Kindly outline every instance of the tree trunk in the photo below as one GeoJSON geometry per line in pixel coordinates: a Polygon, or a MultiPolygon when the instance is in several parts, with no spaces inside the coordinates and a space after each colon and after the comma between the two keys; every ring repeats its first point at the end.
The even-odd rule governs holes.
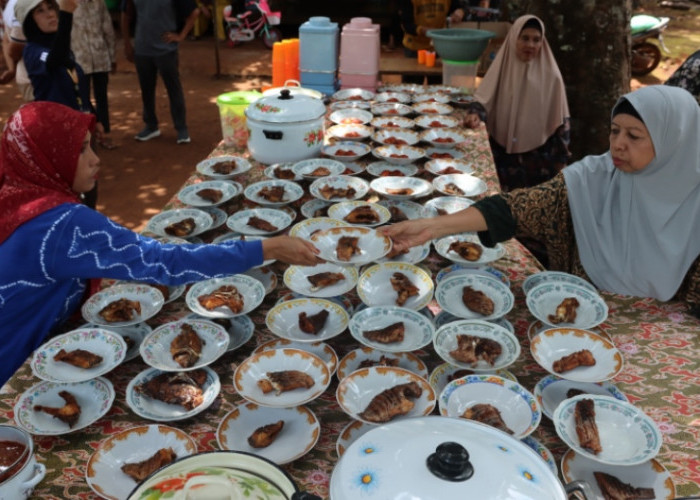
{"type": "Polygon", "coordinates": [[[619,97],[630,90],[630,42],[629,29],[631,11],[630,0],[582,0],[575,2],[567,0],[511,0],[502,2],[504,12],[511,20],[526,13],[537,15],[544,22],[546,37],[552,49],[565,82],[571,115],[571,148],[574,161],[590,154],[600,154],[607,151],[611,108],[619,97]]]}

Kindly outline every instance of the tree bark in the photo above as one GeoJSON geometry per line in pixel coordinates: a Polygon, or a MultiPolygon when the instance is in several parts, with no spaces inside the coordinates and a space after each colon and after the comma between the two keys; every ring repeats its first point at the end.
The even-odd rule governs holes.
{"type": "Polygon", "coordinates": [[[565,83],[571,115],[571,142],[572,160],[577,160],[589,154],[600,154],[607,151],[611,109],[619,97],[630,90],[630,39],[629,30],[631,11],[631,0],[581,0],[574,2],[570,0],[508,0],[501,3],[504,13],[510,20],[526,13],[537,15],[544,23],[546,37],[557,61],[565,83]]]}

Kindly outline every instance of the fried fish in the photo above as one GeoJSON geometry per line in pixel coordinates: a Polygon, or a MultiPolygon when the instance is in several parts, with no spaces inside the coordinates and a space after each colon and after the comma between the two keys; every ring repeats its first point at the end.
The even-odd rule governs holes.
{"type": "Polygon", "coordinates": [[[174,373],[166,372],[162,373],[142,384],[136,386],[134,391],[169,404],[175,404],[180,405],[188,411],[192,410],[202,404],[204,400],[203,387],[207,379],[207,375],[205,371],[201,369],[198,369],[187,372],[182,372],[174,373]]]}
{"type": "Polygon", "coordinates": [[[334,198],[351,198],[355,196],[356,190],[352,187],[343,188],[335,187],[331,185],[326,185],[321,187],[319,191],[322,197],[327,200],[334,198]]]}
{"type": "Polygon", "coordinates": [[[285,190],[285,186],[266,186],[258,191],[258,196],[272,203],[279,203],[284,201],[285,190]]]}
{"type": "Polygon", "coordinates": [[[500,411],[495,406],[488,404],[484,404],[478,403],[466,409],[462,416],[464,418],[477,421],[496,428],[509,434],[513,434],[513,431],[507,426],[502,418],[500,411]]]}
{"type": "Polygon", "coordinates": [[[321,289],[332,285],[340,281],[346,280],[345,279],[344,273],[323,272],[311,276],[307,276],[307,280],[312,284],[311,291],[317,291],[321,289]]]}
{"type": "Polygon", "coordinates": [[[575,297],[567,297],[557,307],[554,314],[548,315],[548,321],[554,325],[562,323],[572,323],[576,320],[577,310],[580,304],[575,297]]]}
{"type": "Polygon", "coordinates": [[[139,482],[146,478],[153,472],[168,464],[172,463],[177,457],[177,456],[173,449],[169,447],[160,449],[152,456],[142,461],[134,463],[126,463],[120,468],[123,472],[136,481],[139,482]]]}
{"type": "Polygon", "coordinates": [[[306,333],[315,335],[321,331],[325,324],[329,315],[328,311],[324,309],[314,315],[309,316],[304,312],[300,312],[298,320],[299,328],[306,333]]]}
{"type": "Polygon", "coordinates": [[[451,195],[462,196],[464,196],[466,193],[454,183],[447,183],[444,188],[444,192],[451,195]]]}
{"type": "Polygon", "coordinates": [[[400,272],[396,272],[391,275],[390,281],[393,288],[397,293],[396,305],[403,306],[410,297],[418,295],[420,290],[417,286],[414,285],[406,275],[400,272]]]}
{"type": "Polygon", "coordinates": [[[68,363],[79,368],[89,369],[101,363],[103,359],[102,357],[89,351],[81,349],[76,349],[72,351],[65,351],[64,349],[60,349],[53,357],[54,360],[68,363]]]}
{"type": "Polygon", "coordinates": [[[408,218],[404,212],[402,210],[395,206],[390,206],[389,209],[391,216],[391,217],[390,221],[395,223],[403,221],[408,220],[408,218]]]}
{"type": "Polygon", "coordinates": [[[266,394],[275,390],[277,395],[282,393],[300,388],[308,389],[314,386],[315,382],[309,375],[304,372],[296,370],[283,370],[285,371],[269,372],[266,373],[267,378],[259,380],[257,383],[261,390],[266,394]]]}
{"type": "Polygon", "coordinates": [[[336,247],[336,252],[338,260],[345,261],[349,261],[353,256],[357,254],[361,254],[361,251],[358,245],[359,241],[359,237],[343,236],[339,240],[336,247]]]}
{"type": "Polygon", "coordinates": [[[404,340],[405,326],[403,322],[396,322],[384,328],[375,330],[363,331],[363,336],[369,340],[376,342],[388,344],[389,343],[400,342],[404,340]]]}
{"type": "Polygon", "coordinates": [[[326,176],[330,175],[330,170],[326,167],[322,166],[318,167],[307,175],[319,177],[326,176]]]}
{"type": "Polygon", "coordinates": [[[174,361],[184,368],[188,368],[192,366],[199,360],[202,351],[203,341],[191,325],[186,323],[182,323],[180,329],[180,333],[171,341],[170,352],[174,361]]]}
{"type": "Polygon", "coordinates": [[[228,175],[232,173],[236,168],[236,161],[221,161],[216,163],[211,167],[213,172],[222,175],[228,175]]]}
{"type": "Polygon", "coordinates": [[[399,364],[399,358],[391,358],[381,354],[379,360],[366,359],[359,364],[357,368],[366,368],[374,366],[380,366],[397,367],[399,364]]]}
{"type": "Polygon", "coordinates": [[[163,229],[166,234],[177,237],[185,237],[189,235],[193,232],[196,227],[196,223],[193,217],[187,217],[187,218],[174,222],[167,226],[163,229]]]}
{"type": "Polygon", "coordinates": [[[462,258],[469,261],[477,261],[481,256],[483,252],[483,247],[476,243],[465,241],[453,241],[448,248],[448,251],[453,251],[459,255],[462,258]]]}
{"type": "Polygon", "coordinates": [[[121,298],[112,302],[111,302],[97,313],[107,322],[119,322],[130,321],[141,314],[141,305],[139,301],[134,300],[130,300],[126,298],[121,298]]]}
{"type": "Polygon", "coordinates": [[[282,420],[259,427],[247,438],[248,444],[254,448],[264,448],[272,444],[282,430],[285,422],[282,420]]]}
{"type": "Polygon", "coordinates": [[[239,313],[243,310],[244,304],[243,296],[239,293],[236,287],[232,285],[223,285],[210,293],[201,295],[197,299],[201,306],[210,311],[223,306],[227,307],[234,313],[239,313]]]}
{"type": "Polygon", "coordinates": [[[631,485],[622,481],[616,477],[606,473],[594,470],[593,475],[602,493],[605,500],[636,500],[655,499],[656,496],[653,488],[634,487],[631,485]]]}
{"type": "Polygon", "coordinates": [[[212,203],[216,203],[220,201],[223,197],[223,193],[220,189],[206,188],[197,191],[196,194],[201,198],[212,203]]]}
{"type": "Polygon", "coordinates": [[[279,229],[268,221],[264,219],[260,218],[256,216],[251,216],[248,220],[247,225],[256,229],[267,232],[274,232],[279,229]]]}
{"type": "Polygon", "coordinates": [[[415,404],[410,398],[416,398],[420,397],[422,393],[422,388],[415,381],[395,386],[385,390],[373,397],[368,406],[359,415],[362,419],[376,423],[382,423],[387,422],[398,416],[407,414],[414,408],[415,404]]]}
{"type": "Polygon", "coordinates": [[[462,298],[464,304],[468,309],[481,315],[488,316],[494,313],[495,307],[493,300],[489,298],[486,294],[469,286],[464,286],[462,298]]]}
{"type": "Polygon", "coordinates": [[[597,425],[595,419],[595,409],[594,400],[585,398],[580,400],[576,403],[574,412],[575,422],[575,427],[580,446],[597,455],[602,450],[597,425]]]}
{"type": "Polygon", "coordinates": [[[61,407],[51,407],[40,405],[34,405],[33,407],[34,411],[40,411],[48,414],[66,423],[71,428],[76,424],[79,419],[81,413],[81,409],[75,397],[70,392],[63,390],[57,394],[67,403],[61,407]]]}
{"type": "Polygon", "coordinates": [[[413,194],[414,190],[410,188],[386,188],[386,193],[392,195],[399,195],[408,196],[413,194]]]}
{"type": "Polygon", "coordinates": [[[597,363],[591,351],[587,349],[583,349],[565,356],[558,360],[554,361],[553,366],[553,371],[557,373],[563,373],[574,369],[581,366],[593,366],[597,363]]]}
{"type": "Polygon", "coordinates": [[[486,361],[489,365],[494,366],[496,359],[502,354],[502,347],[500,343],[492,339],[464,334],[457,335],[457,348],[448,353],[457,361],[474,365],[480,360],[486,361]]]}
{"type": "Polygon", "coordinates": [[[371,224],[380,222],[379,216],[376,211],[367,205],[360,205],[349,212],[344,218],[345,221],[354,224],[371,224]]]}

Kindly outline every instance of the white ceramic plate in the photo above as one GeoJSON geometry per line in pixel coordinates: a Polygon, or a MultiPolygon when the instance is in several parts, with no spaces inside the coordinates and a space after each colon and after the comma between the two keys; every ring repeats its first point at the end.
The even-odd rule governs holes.
{"type": "Polygon", "coordinates": [[[457,117],[448,115],[433,115],[427,114],[425,115],[420,115],[414,119],[415,124],[422,128],[428,129],[433,128],[451,128],[460,126],[461,122],[457,117]]]}
{"type": "Polygon", "coordinates": [[[495,261],[501,258],[505,255],[505,247],[499,243],[492,247],[487,247],[483,245],[475,233],[460,233],[441,238],[433,242],[435,248],[438,254],[453,262],[467,266],[481,266],[495,261]],[[467,260],[463,258],[456,252],[449,249],[451,244],[458,241],[471,242],[482,246],[482,253],[478,260],[472,261],[467,260]]]}
{"type": "Polygon", "coordinates": [[[597,326],[607,318],[608,312],[608,307],[602,297],[589,289],[568,283],[558,282],[550,282],[541,284],[532,288],[526,297],[527,307],[536,318],[545,323],[551,324],[548,316],[555,313],[557,307],[565,299],[571,297],[576,298],[579,303],[576,313],[576,317],[574,323],[561,323],[554,326],[561,327],[570,327],[582,329],[589,329],[597,326]]]}
{"type": "Polygon", "coordinates": [[[399,222],[406,219],[411,220],[417,219],[423,217],[423,207],[418,203],[406,200],[381,200],[377,203],[384,206],[390,210],[391,217],[390,222],[392,223],[399,222]]]}
{"type": "Polygon", "coordinates": [[[425,163],[425,169],[429,172],[437,176],[453,174],[473,174],[474,172],[471,162],[463,159],[434,159],[425,163]]]}
{"type": "Polygon", "coordinates": [[[364,180],[356,177],[341,175],[336,175],[315,180],[309,187],[310,194],[320,200],[328,202],[337,202],[357,200],[365,196],[369,190],[369,184],[364,180]],[[354,192],[344,196],[329,194],[324,195],[322,189],[326,187],[341,189],[354,189],[354,192]]]}
{"type": "MultiPolygon", "coordinates": [[[[675,498],[675,487],[670,472],[655,458],[634,466],[613,466],[607,465],[602,472],[612,475],[623,482],[631,485],[636,488],[652,488],[654,492],[654,498],[658,499],[671,500],[675,498]]],[[[605,500],[593,473],[603,469],[599,463],[569,449],[563,456],[561,462],[562,476],[566,482],[580,480],[588,483],[596,496],[593,500],[605,500]]]]}
{"type": "Polygon", "coordinates": [[[32,372],[38,377],[46,381],[59,383],[64,382],[79,382],[86,381],[107,373],[120,364],[126,358],[127,346],[122,336],[111,330],[100,328],[80,328],[50,339],[35,351],[31,361],[32,372]],[[61,350],[69,352],[77,349],[82,349],[102,357],[102,361],[92,368],[85,369],[74,366],[66,362],[54,360],[54,356],[61,350]]]}
{"type": "Polygon", "coordinates": [[[614,378],[623,369],[623,357],[613,343],[606,339],[589,331],[572,328],[553,328],[541,332],[530,341],[530,350],[536,362],[551,374],[569,380],[580,382],[600,382],[614,378]],[[581,350],[587,350],[591,352],[596,362],[594,366],[581,366],[562,373],[555,372],[553,368],[554,362],[581,350]]]}
{"type": "Polygon", "coordinates": [[[418,166],[411,164],[400,165],[391,163],[387,161],[376,161],[367,166],[367,173],[376,177],[383,177],[390,176],[407,177],[414,176],[418,171],[418,166]]]}
{"type": "Polygon", "coordinates": [[[541,418],[541,410],[534,396],[520,384],[495,375],[481,374],[463,377],[448,383],[440,394],[438,401],[441,415],[446,416],[460,418],[469,407],[479,403],[492,405],[498,409],[504,422],[513,432],[513,438],[522,439],[531,434],[539,425],[541,418]]]}
{"type": "Polygon", "coordinates": [[[320,424],[313,412],[304,406],[299,406],[291,408],[275,408],[259,406],[253,403],[245,403],[238,406],[223,417],[217,430],[217,441],[220,449],[250,453],[267,459],[277,464],[284,464],[302,457],[314,447],[320,435],[320,424]],[[252,447],[248,442],[248,437],[257,429],[263,426],[276,423],[281,420],[284,422],[283,428],[269,446],[261,448],[252,447]]]}
{"type": "Polygon", "coordinates": [[[430,241],[426,242],[426,243],[412,247],[405,253],[401,253],[396,255],[388,254],[384,257],[377,259],[377,263],[393,262],[397,262],[409,264],[418,264],[427,258],[430,253],[430,241]]]}
{"type": "Polygon", "coordinates": [[[247,400],[262,406],[286,408],[302,405],[320,396],[329,385],[331,376],[327,365],[321,358],[307,351],[286,348],[263,351],[253,354],[238,365],[234,373],[233,384],[240,395],[247,400]],[[278,394],[274,391],[265,394],[258,385],[258,381],[266,379],[268,372],[288,371],[286,370],[295,370],[303,372],[310,376],[314,381],[314,385],[309,388],[299,388],[278,394]]]}
{"type": "Polygon", "coordinates": [[[588,289],[592,292],[597,294],[598,292],[592,284],[583,279],[568,273],[557,271],[542,271],[528,276],[524,281],[522,285],[523,292],[527,295],[535,286],[548,282],[562,282],[577,285],[588,289]]]}
{"type": "Polygon", "coordinates": [[[209,318],[193,313],[189,313],[184,319],[192,319],[207,320],[223,327],[227,330],[229,337],[228,346],[226,352],[231,352],[239,348],[248,342],[252,338],[255,329],[255,325],[248,315],[241,315],[230,318],[209,318]]]}
{"type": "Polygon", "coordinates": [[[336,92],[331,96],[333,100],[338,101],[350,100],[351,101],[368,101],[374,99],[375,93],[371,91],[361,88],[346,88],[336,92]]]}
{"type": "Polygon", "coordinates": [[[371,119],[370,125],[378,129],[393,129],[402,128],[409,129],[415,127],[415,122],[410,118],[403,116],[381,116],[371,119]]]}
{"type": "Polygon", "coordinates": [[[379,102],[381,103],[376,103],[371,106],[371,111],[374,115],[391,116],[405,116],[412,113],[413,111],[412,107],[406,104],[399,103],[385,102],[379,102]]]}
{"type": "Polygon", "coordinates": [[[430,195],[433,191],[433,186],[429,181],[415,177],[405,177],[389,176],[375,179],[371,181],[370,186],[377,193],[389,199],[406,200],[413,198],[418,198],[430,195]],[[403,192],[397,192],[397,190],[411,190],[403,192]]]}
{"type": "Polygon", "coordinates": [[[160,326],[151,332],[142,342],[140,348],[141,357],[150,366],[162,371],[177,372],[194,370],[208,365],[214,362],[226,352],[229,342],[229,336],[225,328],[211,321],[190,319],[171,322],[160,326]],[[183,367],[174,360],[171,351],[171,345],[174,339],[181,333],[181,329],[184,324],[190,325],[202,341],[202,348],[200,356],[191,367],[183,367]]]}
{"type": "Polygon", "coordinates": [[[420,387],[422,392],[418,398],[410,398],[415,405],[408,413],[395,417],[392,421],[419,416],[429,415],[435,407],[436,401],[435,393],[429,383],[423,378],[408,370],[402,368],[380,367],[361,368],[355,371],[340,381],[336,393],[336,398],[341,409],[354,419],[373,425],[379,425],[378,423],[369,421],[360,416],[371,402],[374,397],[386,390],[401,384],[416,382],[420,387]]]}
{"type": "Polygon", "coordinates": [[[183,203],[195,207],[208,207],[220,205],[225,203],[232,199],[240,193],[242,189],[240,183],[229,181],[214,180],[212,181],[205,181],[187,186],[180,190],[176,197],[183,203]],[[203,189],[213,189],[221,191],[222,195],[221,199],[215,202],[207,200],[197,194],[203,189]]]}
{"type": "MultiPolygon", "coordinates": [[[[463,319],[449,313],[446,311],[442,311],[434,318],[434,322],[436,329],[441,327],[447,324],[457,321],[461,321],[463,319]]],[[[485,320],[491,323],[495,324],[504,328],[513,334],[515,332],[514,328],[511,322],[504,318],[494,318],[496,319],[485,320]]]]}
{"type": "Polygon", "coordinates": [[[296,182],[303,180],[302,176],[295,173],[292,168],[294,163],[277,163],[264,168],[264,175],[270,179],[286,180],[296,182]],[[288,170],[292,175],[293,173],[293,178],[285,179],[284,177],[280,177],[280,171],[285,171],[285,175],[288,170]]]}
{"type": "MultiPolygon", "coordinates": [[[[436,394],[440,394],[447,384],[459,378],[469,375],[477,374],[472,370],[467,370],[447,362],[439,365],[431,372],[428,379],[436,394]]],[[[514,382],[518,382],[517,378],[508,370],[496,370],[491,372],[487,371],[481,372],[478,374],[492,374],[514,382]]]]}
{"type": "Polygon", "coordinates": [[[334,125],[326,129],[326,134],[338,140],[347,141],[360,141],[369,138],[372,133],[372,127],[362,124],[337,124],[339,125],[334,125]]]}
{"type": "Polygon", "coordinates": [[[337,227],[315,233],[311,238],[311,242],[319,249],[321,259],[341,265],[352,265],[359,266],[369,263],[386,255],[391,249],[392,244],[390,239],[386,236],[381,235],[373,229],[362,227],[337,227]],[[357,245],[361,253],[353,255],[348,261],[339,260],[337,254],[336,249],[339,241],[343,236],[359,238],[357,245]]]}
{"type": "Polygon", "coordinates": [[[484,193],[487,189],[486,183],[477,177],[467,174],[450,174],[446,175],[440,175],[433,179],[433,185],[436,190],[447,196],[455,196],[470,197],[477,196],[484,193]]]}
{"type": "Polygon", "coordinates": [[[662,444],[662,436],[655,422],[640,409],[627,402],[621,401],[611,396],[585,394],[564,400],[555,410],[553,417],[556,432],[564,443],[581,455],[603,464],[617,466],[630,466],[640,464],[652,459],[657,455],[662,444]],[[596,455],[580,446],[575,427],[575,406],[581,399],[590,399],[594,401],[595,420],[599,435],[602,450],[596,455]]]}
{"type": "Polygon", "coordinates": [[[371,135],[372,140],[383,145],[406,145],[411,146],[419,142],[420,138],[419,133],[411,129],[391,128],[386,128],[382,129],[379,129],[371,135]]]}
{"type": "Polygon", "coordinates": [[[258,280],[246,275],[239,274],[225,278],[215,278],[195,283],[191,286],[186,295],[186,303],[190,310],[202,316],[209,318],[230,318],[236,316],[248,314],[259,306],[263,301],[265,294],[265,289],[263,284],[258,280]],[[210,311],[203,307],[197,299],[200,295],[208,294],[221,287],[233,284],[244,299],[244,305],[242,310],[236,313],[232,311],[227,306],[222,306],[210,311]]]}
{"type": "Polygon", "coordinates": [[[398,262],[387,262],[374,265],[362,273],[357,284],[357,292],[360,299],[368,306],[392,306],[397,305],[398,294],[394,289],[390,281],[394,273],[401,273],[407,277],[414,286],[418,287],[418,294],[408,298],[401,307],[417,310],[427,306],[433,297],[434,285],[429,273],[415,265],[398,262]]]}
{"type": "Polygon", "coordinates": [[[111,500],[119,500],[127,498],[129,494],[138,484],[135,480],[123,472],[121,468],[124,464],[138,463],[151,457],[156,449],[171,448],[179,459],[197,453],[197,445],[194,439],[181,430],[176,428],[163,425],[152,424],[133,427],[109,436],[100,443],[99,447],[89,458],[86,467],[86,481],[95,493],[104,498],[111,500]]]}
{"type": "Polygon", "coordinates": [[[433,342],[435,351],[444,361],[459,367],[477,372],[491,372],[503,369],[509,366],[517,360],[521,351],[520,345],[515,335],[503,327],[486,321],[474,320],[463,320],[450,323],[439,328],[434,335],[433,342]],[[480,360],[475,364],[461,362],[451,356],[450,352],[458,348],[457,336],[463,334],[497,341],[501,345],[502,351],[492,366],[484,360],[480,360]]]}
{"type": "Polygon", "coordinates": [[[140,355],[139,348],[142,341],[145,336],[153,330],[149,325],[145,323],[124,327],[115,328],[107,327],[103,327],[89,323],[88,323],[81,326],[80,329],[91,328],[100,328],[114,332],[124,338],[127,349],[126,354],[122,362],[123,363],[134,359],[140,355]]]}
{"type": "Polygon", "coordinates": [[[360,366],[364,363],[378,363],[383,358],[399,361],[396,366],[410,371],[427,380],[428,374],[427,365],[416,355],[410,352],[399,352],[393,353],[381,351],[368,347],[362,347],[349,352],[342,358],[338,367],[338,380],[342,380],[356,370],[367,367],[368,366],[360,366]]]}
{"type": "Polygon", "coordinates": [[[425,149],[425,156],[428,160],[439,159],[460,159],[465,156],[465,152],[461,149],[451,149],[430,147],[425,149]]]}
{"type": "Polygon", "coordinates": [[[329,217],[314,217],[302,221],[294,225],[290,230],[289,235],[309,240],[311,236],[315,232],[335,227],[347,226],[348,224],[340,220],[329,217]]]}
{"type": "Polygon", "coordinates": [[[149,231],[160,236],[173,236],[166,233],[166,228],[172,224],[191,218],[195,221],[195,227],[191,232],[183,237],[188,238],[196,236],[209,230],[213,224],[213,219],[210,214],[202,210],[195,208],[180,208],[182,209],[165,210],[152,217],[147,224],[146,231],[149,231]]]}
{"type": "Polygon", "coordinates": [[[299,342],[316,342],[328,340],[342,333],[348,327],[349,317],[347,311],[336,303],[326,299],[312,298],[302,298],[282,302],[270,309],[266,317],[266,325],[271,332],[281,338],[299,342]],[[310,316],[320,313],[323,309],[329,313],[324,325],[318,333],[314,334],[303,332],[299,326],[299,315],[303,312],[310,316]]]}
{"type": "MultiPolygon", "coordinates": [[[[167,373],[154,368],[149,368],[136,375],[129,383],[126,389],[125,399],[127,404],[134,413],[143,418],[148,420],[168,422],[187,419],[204,411],[212,404],[220,392],[221,386],[218,375],[209,367],[200,368],[206,372],[207,378],[202,388],[204,398],[200,405],[190,410],[178,404],[170,404],[150,397],[135,390],[136,386],[143,384],[163,373],[167,373]]],[[[169,373],[174,376],[178,374],[169,373]]]]}
{"type": "Polygon", "coordinates": [[[417,103],[412,106],[413,110],[417,113],[421,115],[428,115],[432,116],[437,115],[447,115],[453,112],[454,108],[448,104],[435,102],[424,102],[420,103],[417,103]]]}
{"type": "Polygon", "coordinates": [[[369,111],[365,109],[353,108],[347,108],[343,109],[338,109],[332,112],[329,116],[330,121],[337,124],[368,124],[373,117],[373,114],[369,111]]]}
{"type": "Polygon", "coordinates": [[[323,146],[321,150],[322,154],[335,160],[341,162],[349,162],[357,160],[370,152],[371,148],[367,144],[355,141],[343,141],[341,142],[337,142],[323,146]]]}
{"type": "MultiPolygon", "coordinates": [[[[445,214],[452,214],[460,211],[472,205],[474,201],[467,198],[452,196],[441,196],[429,200],[423,205],[423,217],[434,217],[445,214]]],[[[469,233],[461,233],[464,234],[471,234],[469,233]]]]}
{"type": "Polygon", "coordinates": [[[334,203],[318,199],[313,199],[304,203],[300,208],[302,214],[306,219],[327,217],[327,209],[334,203]]]}
{"type": "Polygon", "coordinates": [[[358,438],[370,430],[375,428],[375,426],[357,420],[353,420],[348,424],[346,425],[340,433],[336,442],[336,452],[339,458],[344,454],[346,449],[358,438]]]}
{"type": "Polygon", "coordinates": [[[386,352],[405,352],[414,351],[428,345],[431,341],[435,331],[432,322],[421,313],[407,308],[392,306],[376,306],[363,309],[353,315],[350,321],[349,328],[353,337],[363,345],[386,352]],[[404,322],[404,339],[399,342],[386,343],[370,340],[362,333],[383,328],[398,322],[404,322]]]}
{"type": "Polygon", "coordinates": [[[262,266],[260,267],[252,268],[242,273],[243,274],[258,280],[262,283],[265,289],[265,294],[267,295],[273,291],[276,287],[278,282],[277,276],[272,269],[266,266],[262,266]]]}
{"type": "Polygon", "coordinates": [[[329,107],[332,111],[344,109],[358,109],[369,110],[371,106],[370,102],[366,101],[358,100],[345,100],[341,101],[334,101],[330,103],[329,107]]]}
{"type": "Polygon", "coordinates": [[[459,144],[467,142],[469,138],[466,132],[459,128],[449,128],[437,127],[427,129],[421,133],[420,138],[422,141],[430,143],[434,148],[453,148],[459,144]]]}
{"type": "Polygon", "coordinates": [[[349,201],[333,204],[328,210],[329,217],[334,219],[343,221],[347,225],[354,225],[370,227],[374,227],[388,222],[391,216],[391,214],[388,209],[376,203],[372,203],[364,201],[349,201]],[[362,206],[369,207],[377,216],[379,221],[368,223],[369,222],[361,223],[354,223],[347,220],[346,217],[354,210],[362,206]]]}
{"type": "Polygon", "coordinates": [[[83,318],[88,322],[103,326],[114,327],[129,326],[144,322],[157,314],[165,303],[161,292],[155,288],[147,285],[127,284],[122,285],[114,285],[99,292],[93,295],[83,304],[81,311],[83,318]],[[135,314],[132,320],[119,322],[108,322],[98,313],[109,304],[122,298],[139,302],[141,307],[141,314],[135,314]]]}
{"type": "Polygon", "coordinates": [[[292,341],[285,339],[277,338],[260,345],[253,350],[254,353],[272,349],[279,349],[286,348],[297,349],[309,352],[319,357],[327,364],[331,376],[336,372],[338,365],[338,358],[333,348],[325,342],[312,342],[314,343],[292,341]]]}
{"type": "Polygon", "coordinates": [[[274,234],[279,232],[291,225],[293,218],[287,212],[278,209],[264,208],[256,208],[238,211],[228,217],[226,224],[231,230],[246,235],[260,235],[265,236],[274,234]],[[272,231],[266,231],[252,227],[248,223],[249,219],[254,216],[263,219],[273,225],[276,229],[272,231]]]}
{"type": "Polygon", "coordinates": [[[458,94],[450,94],[450,101],[454,105],[462,107],[467,105],[475,101],[475,99],[473,95],[466,93],[462,93],[458,94]]]}
{"type": "Polygon", "coordinates": [[[548,375],[540,380],[535,386],[534,390],[534,394],[543,410],[544,415],[552,419],[555,411],[559,404],[567,398],[567,392],[572,389],[581,390],[588,394],[593,394],[611,396],[622,401],[628,402],[627,397],[614,385],[607,381],[598,383],[578,382],[566,380],[554,375],[548,375]]]}
{"type": "Polygon", "coordinates": [[[271,206],[283,206],[298,200],[303,196],[304,192],[303,188],[298,184],[292,181],[280,180],[269,180],[257,182],[246,187],[244,191],[244,196],[249,200],[260,205],[271,206]],[[274,188],[276,187],[282,187],[284,190],[282,201],[276,202],[270,201],[259,194],[262,189],[269,188],[274,188]]]}
{"type": "Polygon", "coordinates": [[[310,181],[316,180],[323,177],[340,175],[344,169],[342,162],[330,159],[320,158],[313,158],[299,161],[293,164],[292,169],[294,173],[310,181]],[[313,175],[313,172],[320,168],[324,168],[327,169],[329,173],[324,175],[313,175]]]}
{"type": "Polygon", "coordinates": [[[413,146],[386,145],[377,147],[372,150],[373,155],[379,159],[397,165],[402,165],[412,163],[419,160],[425,156],[425,149],[413,146]]]}
{"type": "Polygon", "coordinates": [[[448,103],[450,100],[450,95],[444,92],[430,91],[429,92],[419,93],[413,95],[413,103],[431,102],[448,103]]]}
{"type": "Polygon", "coordinates": [[[437,285],[435,296],[441,308],[454,315],[466,319],[488,320],[502,317],[510,311],[514,304],[514,297],[509,287],[497,279],[477,274],[465,274],[445,278],[437,285]],[[482,292],[494,302],[494,310],[492,314],[487,316],[482,315],[467,308],[462,299],[462,290],[467,286],[482,292]]]}
{"type": "Polygon", "coordinates": [[[251,165],[249,161],[239,156],[226,155],[224,156],[213,157],[200,161],[196,166],[196,170],[203,175],[217,179],[229,179],[246,172],[251,169],[251,165]],[[234,170],[228,174],[219,174],[214,171],[214,166],[222,162],[235,162],[236,165],[234,170]]]}
{"type": "Polygon", "coordinates": [[[289,266],[285,272],[283,279],[286,286],[291,290],[302,295],[312,297],[329,298],[344,294],[352,290],[358,282],[358,273],[356,268],[349,266],[341,266],[331,263],[324,263],[313,266],[289,266]],[[325,272],[334,273],[341,273],[345,278],[333,284],[319,289],[314,288],[307,277],[312,276],[325,272]]]}
{"type": "Polygon", "coordinates": [[[384,91],[376,94],[374,100],[377,103],[409,103],[411,100],[411,96],[409,93],[396,91],[384,91]]]}
{"type": "Polygon", "coordinates": [[[554,475],[558,475],[558,470],[556,462],[554,457],[550,450],[531,435],[520,440],[528,446],[540,456],[547,464],[554,475]]]}
{"type": "Polygon", "coordinates": [[[485,276],[494,277],[500,280],[506,285],[510,287],[510,280],[504,272],[490,266],[472,267],[463,266],[459,264],[453,264],[439,270],[435,278],[436,284],[446,277],[462,274],[480,274],[485,276]]]}
{"type": "Polygon", "coordinates": [[[14,407],[14,421],[22,428],[33,435],[62,435],[88,427],[107,413],[113,404],[115,393],[111,382],[103,377],[99,377],[77,383],[58,383],[43,381],[26,390],[19,398],[14,407]],[[42,411],[33,410],[35,405],[40,405],[57,408],[65,406],[66,402],[58,393],[62,391],[67,391],[74,396],[81,409],[79,420],[71,427],[66,423],[42,411]]]}
{"type": "MultiPolygon", "coordinates": [[[[328,297],[328,300],[334,302],[344,308],[350,316],[353,313],[354,309],[351,299],[346,295],[341,295],[334,297],[328,297]]],[[[279,304],[286,301],[302,298],[307,298],[307,296],[294,292],[290,292],[283,295],[276,301],[275,305],[279,304]]]]}
{"type": "Polygon", "coordinates": [[[362,174],[365,170],[365,164],[355,161],[351,161],[349,162],[344,162],[345,169],[342,173],[342,175],[357,175],[362,174]]]}

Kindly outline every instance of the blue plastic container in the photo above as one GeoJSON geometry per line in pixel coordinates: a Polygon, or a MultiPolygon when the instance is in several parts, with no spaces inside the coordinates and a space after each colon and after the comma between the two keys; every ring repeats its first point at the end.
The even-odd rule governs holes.
{"type": "Polygon", "coordinates": [[[299,68],[301,72],[336,72],[338,65],[338,37],[339,31],[338,24],[332,21],[327,17],[317,16],[311,18],[299,27],[299,68]]]}
{"type": "Polygon", "coordinates": [[[307,87],[313,85],[331,86],[336,84],[336,72],[319,72],[301,71],[300,77],[301,87],[307,87]]]}

